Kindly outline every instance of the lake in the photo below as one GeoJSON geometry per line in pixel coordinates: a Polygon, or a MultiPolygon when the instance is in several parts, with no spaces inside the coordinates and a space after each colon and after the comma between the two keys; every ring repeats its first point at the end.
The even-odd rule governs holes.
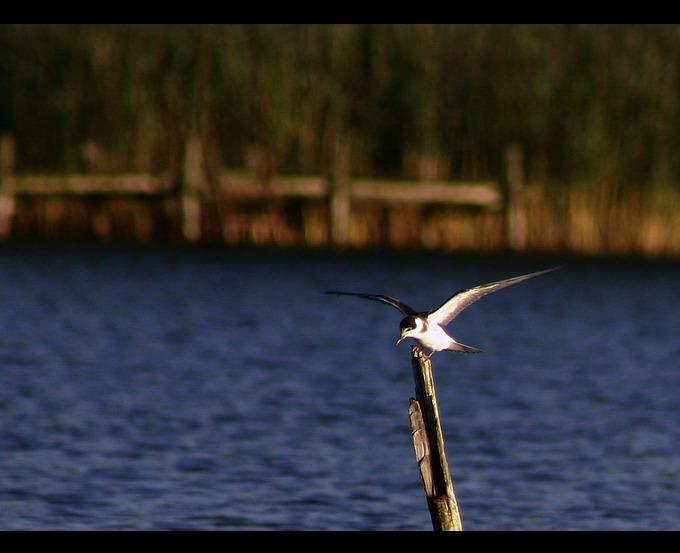
{"type": "MultiPolygon", "coordinates": [[[[417,309],[435,308],[456,290],[561,264],[564,260],[532,258],[481,258],[434,254],[345,253],[255,250],[16,245],[0,247],[0,530],[159,529],[230,530],[431,530],[431,524],[410,435],[408,402],[414,391],[407,340],[395,348],[401,314],[388,306],[355,298],[323,295],[327,289],[383,293],[403,299],[417,309]]],[[[500,291],[474,304],[447,328],[459,341],[485,350],[479,355],[439,352],[433,360],[450,466],[466,530],[677,530],[680,513],[680,263],[568,260],[563,269],[500,291]]]]}

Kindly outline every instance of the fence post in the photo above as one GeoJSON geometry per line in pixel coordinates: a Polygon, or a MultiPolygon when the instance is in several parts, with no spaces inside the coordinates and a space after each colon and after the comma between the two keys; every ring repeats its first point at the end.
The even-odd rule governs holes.
{"type": "Polygon", "coordinates": [[[508,243],[511,250],[520,251],[526,248],[527,223],[526,218],[526,199],[524,165],[524,159],[522,147],[515,143],[507,147],[505,154],[506,161],[507,205],[507,223],[508,243]]]}
{"type": "Polygon", "coordinates": [[[421,474],[434,531],[462,531],[463,527],[454,491],[445,449],[445,441],[440,419],[431,361],[423,356],[421,347],[412,346],[412,364],[415,383],[416,398],[410,398],[409,414],[416,457],[421,474]]]}
{"type": "Polygon", "coordinates": [[[181,194],[182,232],[185,239],[191,242],[199,240],[201,236],[202,217],[201,208],[201,193],[205,179],[203,153],[201,139],[196,133],[192,133],[187,141],[184,160],[181,194]]]}
{"type": "Polygon", "coordinates": [[[347,245],[349,234],[350,212],[350,156],[349,145],[345,137],[339,137],[336,141],[333,154],[330,188],[330,216],[331,240],[334,246],[343,247],[347,245]]]}
{"type": "Polygon", "coordinates": [[[8,133],[3,133],[0,137],[0,239],[6,239],[10,237],[12,229],[12,223],[15,210],[15,199],[12,189],[11,180],[15,164],[15,141],[14,136],[8,133]]]}

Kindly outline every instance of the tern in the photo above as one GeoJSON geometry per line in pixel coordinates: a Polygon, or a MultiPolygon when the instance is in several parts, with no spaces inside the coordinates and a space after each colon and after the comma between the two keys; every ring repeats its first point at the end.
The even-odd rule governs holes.
{"type": "Polygon", "coordinates": [[[429,359],[434,353],[445,350],[466,353],[480,353],[481,349],[460,343],[447,334],[443,328],[452,321],[465,309],[483,297],[507,287],[555,270],[560,267],[552,268],[478,286],[456,292],[434,311],[418,312],[400,300],[385,295],[337,291],[327,291],[325,294],[354,296],[384,303],[397,309],[405,315],[400,324],[400,336],[395,345],[407,338],[412,338],[419,342],[422,348],[429,348],[430,354],[424,356],[429,359]]]}

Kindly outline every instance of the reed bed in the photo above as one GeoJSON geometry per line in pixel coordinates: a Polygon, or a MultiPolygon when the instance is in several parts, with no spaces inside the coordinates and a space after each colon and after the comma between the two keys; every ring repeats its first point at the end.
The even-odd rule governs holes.
{"type": "MultiPolygon", "coordinates": [[[[504,151],[509,144],[521,145],[527,188],[527,251],[656,256],[680,256],[680,57],[680,25],[504,25],[470,24],[252,25],[40,25],[4,24],[0,28],[0,130],[16,138],[15,173],[110,173],[181,174],[190,137],[201,136],[206,173],[213,181],[224,168],[248,171],[264,181],[276,174],[332,175],[337,144],[345,145],[351,178],[473,181],[496,180],[505,173],[504,151]]],[[[459,207],[383,205],[362,201],[351,209],[347,246],[494,252],[508,249],[505,212],[459,207]]],[[[91,236],[100,240],[182,240],[178,199],[132,198],[86,200],[75,198],[18,199],[13,236],[91,236]]],[[[328,206],[314,199],[228,203],[207,197],[201,222],[203,240],[230,244],[329,247],[328,206]]]]}

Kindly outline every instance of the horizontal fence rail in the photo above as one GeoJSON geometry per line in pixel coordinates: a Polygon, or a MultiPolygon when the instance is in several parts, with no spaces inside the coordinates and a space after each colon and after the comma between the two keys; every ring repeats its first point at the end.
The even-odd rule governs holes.
{"type": "Polygon", "coordinates": [[[88,195],[92,194],[113,195],[139,194],[150,195],[170,192],[174,190],[176,186],[173,179],[168,177],[158,177],[146,174],[94,175],[86,174],[76,174],[72,175],[38,175],[10,176],[3,180],[3,190],[4,194],[21,195],[55,195],[88,195]]]}
{"type": "MultiPolygon", "coordinates": [[[[353,200],[375,201],[387,203],[428,203],[475,206],[497,209],[503,208],[503,197],[498,183],[490,181],[481,182],[380,180],[358,179],[351,181],[343,193],[353,200]]],[[[220,176],[221,188],[226,197],[249,199],[260,199],[270,197],[325,199],[333,192],[333,187],[324,177],[290,176],[273,178],[265,186],[251,175],[235,172],[225,172],[220,176]]]]}

